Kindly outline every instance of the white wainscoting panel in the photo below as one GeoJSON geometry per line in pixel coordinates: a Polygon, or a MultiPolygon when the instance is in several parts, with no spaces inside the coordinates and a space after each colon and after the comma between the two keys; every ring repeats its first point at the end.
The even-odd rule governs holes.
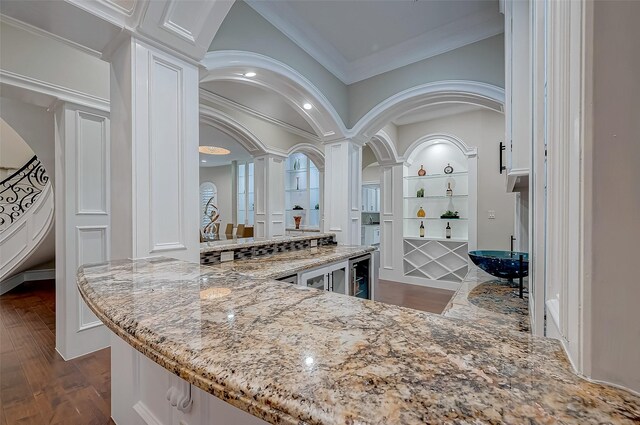
{"type": "Polygon", "coordinates": [[[76,126],[77,138],[84,142],[77,145],[76,154],[76,167],[78,174],[82,179],[77,180],[76,197],[77,214],[107,214],[107,207],[109,200],[107,190],[108,186],[107,179],[108,152],[107,127],[108,123],[103,116],[89,113],[85,111],[76,111],[76,126]]]}
{"type": "Polygon", "coordinates": [[[74,358],[105,347],[109,345],[109,335],[106,329],[85,304],[77,289],[77,271],[81,265],[109,260],[110,232],[110,122],[108,113],[78,105],[64,103],[57,105],[55,113],[56,135],[56,186],[55,191],[56,247],[56,348],[64,359],[74,358]]]}

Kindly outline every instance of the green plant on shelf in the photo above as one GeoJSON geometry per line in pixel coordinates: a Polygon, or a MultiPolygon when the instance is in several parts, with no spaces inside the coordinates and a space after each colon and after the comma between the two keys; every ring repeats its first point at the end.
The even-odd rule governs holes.
{"type": "Polygon", "coordinates": [[[315,206],[315,210],[319,210],[319,204],[316,204],[315,206]]]}
{"type": "Polygon", "coordinates": [[[440,217],[440,218],[445,219],[459,219],[460,217],[458,211],[456,211],[446,210],[440,217]]]}
{"type": "Polygon", "coordinates": [[[418,198],[424,197],[424,188],[422,188],[418,190],[417,191],[416,197],[420,197],[418,198]]]}

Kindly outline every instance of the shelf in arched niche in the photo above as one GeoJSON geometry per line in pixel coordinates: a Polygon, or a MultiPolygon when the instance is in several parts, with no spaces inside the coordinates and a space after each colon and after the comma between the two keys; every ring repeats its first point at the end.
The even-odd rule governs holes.
{"type": "Polygon", "coordinates": [[[300,229],[319,229],[321,216],[320,211],[321,206],[320,181],[320,174],[318,168],[308,156],[301,152],[291,153],[285,162],[285,214],[286,228],[291,229],[295,228],[295,223],[294,216],[302,216],[300,229]],[[297,206],[302,207],[302,210],[298,209],[293,209],[297,206]]]}
{"type": "Polygon", "coordinates": [[[475,151],[461,148],[461,142],[442,138],[427,138],[420,143],[415,143],[404,166],[403,191],[403,266],[405,275],[433,280],[441,280],[461,283],[468,269],[469,260],[467,254],[469,249],[476,249],[477,192],[476,188],[477,166],[475,151]],[[457,219],[446,215],[448,211],[457,212],[457,219]],[[450,228],[451,238],[446,238],[447,224],[450,228]],[[424,236],[420,236],[420,225],[424,225],[424,236]],[[419,217],[420,207],[424,212],[424,217],[419,217]]]}

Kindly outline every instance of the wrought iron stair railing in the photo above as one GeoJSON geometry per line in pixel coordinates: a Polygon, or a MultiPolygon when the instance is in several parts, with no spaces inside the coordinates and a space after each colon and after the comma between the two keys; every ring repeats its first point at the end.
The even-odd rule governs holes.
{"type": "Polygon", "coordinates": [[[0,232],[6,230],[10,225],[18,220],[36,201],[49,181],[49,177],[37,156],[35,156],[29,161],[22,168],[0,182],[0,232]]]}

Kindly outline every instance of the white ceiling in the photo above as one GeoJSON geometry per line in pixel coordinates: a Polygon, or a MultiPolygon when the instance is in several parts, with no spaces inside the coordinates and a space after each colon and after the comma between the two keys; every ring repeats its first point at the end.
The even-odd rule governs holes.
{"type": "Polygon", "coordinates": [[[315,132],[305,119],[291,106],[284,100],[282,96],[257,86],[235,81],[216,81],[212,82],[201,83],[200,87],[259,113],[292,126],[309,133],[315,136],[315,132]]]}
{"type": "Polygon", "coordinates": [[[213,146],[226,148],[232,152],[228,155],[213,155],[199,154],[200,167],[211,167],[229,164],[232,160],[243,161],[251,160],[251,156],[236,140],[215,128],[201,123],[199,129],[200,146],[213,146]],[[206,160],[203,164],[202,160],[206,160]]]}
{"type": "Polygon", "coordinates": [[[499,13],[499,0],[351,0],[333,1],[311,0],[247,0],[248,4],[344,82],[349,84],[504,32],[504,17],[499,13]]]}
{"type": "Polygon", "coordinates": [[[481,106],[461,103],[443,103],[429,105],[419,108],[395,118],[392,122],[397,126],[410,124],[427,121],[444,117],[454,115],[470,112],[483,109],[481,106]]]}

